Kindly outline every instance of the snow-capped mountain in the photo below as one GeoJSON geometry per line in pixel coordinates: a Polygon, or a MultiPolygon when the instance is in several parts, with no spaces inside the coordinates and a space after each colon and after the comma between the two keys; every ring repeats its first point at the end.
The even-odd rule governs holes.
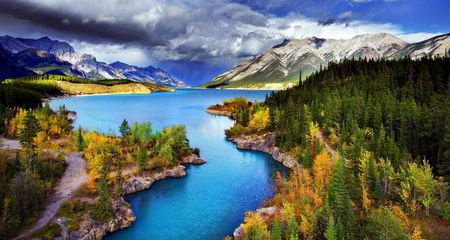
{"type": "Polygon", "coordinates": [[[133,66],[119,61],[110,64],[110,66],[118,70],[128,79],[141,82],[157,82],[158,84],[181,88],[188,87],[185,83],[175,78],[165,71],[159,68],[156,68],[152,66],[142,67],[133,66]]]}
{"type": "Polygon", "coordinates": [[[220,75],[213,79],[212,84],[226,81],[228,83],[239,81],[266,81],[281,80],[291,78],[298,79],[300,70],[304,73],[310,73],[320,69],[320,67],[325,67],[330,61],[339,61],[343,59],[354,58],[379,58],[390,57],[407,45],[407,43],[389,34],[382,33],[380,34],[368,34],[355,36],[354,38],[345,40],[325,39],[313,37],[302,39],[295,39],[287,40],[250,60],[246,59],[238,62],[234,68],[220,75]]]}
{"type": "Polygon", "coordinates": [[[277,82],[281,82],[291,80],[298,80],[299,73],[306,75],[318,70],[322,67],[326,67],[329,62],[337,62],[342,60],[355,58],[376,59],[384,58],[389,59],[399,58],[409,56],[413,58],[417,58],[425,56],[443,56],[445,52],[450,48],[450,34],[435,37],[419,43],[410,44],[389,34],[383,33],[377,34],[369,34],[359,35],[349,39],[338,40],[334,39],[325,39],[313,37],[302,39],[297,39],[285,40],[280,44],[273,47],[267,51],[253,58],[241,60],[230,70],[217,76],[205,86],[212,87],[232,87],[239,83],[241,88],[244,82],[246,84],[277,82]]]}
{"type": "Polygon", "coordinates": [[[401,58],[407,56],[411,57],[412,59],[416,59],[424,57],[445,56],[450,56],[450,33],[448,34],[436,36],[421,42],[411,44],[405,47],[395,54],[395,58],[401,58]]]}
{"type": "MultiPolygon", "coordinates": [[[[77,75],[91,79],[116,79],[127,78],[131,80],[143,82],[150,82],[175,87],[186,87],[186,84],[161,69],[150,66],[142,68],[132,66],[122,63],[136,70],[127,70],[122,68],[115,63],[110,65],[106,63],[98,61],[93,55],[80,53],[76,52],[69,43],[51,39],[47,37],[36,39],[15,38],[10,36],[0,36],[0,46],[14,58],[20,58],[20,61],[16,61],[21,68],[26,68],[40,74],[49,72],[54,73],[56,72],[67,75],[77,75]]],[[[6,77],[0,74],[0,78],[6,77]]]]}

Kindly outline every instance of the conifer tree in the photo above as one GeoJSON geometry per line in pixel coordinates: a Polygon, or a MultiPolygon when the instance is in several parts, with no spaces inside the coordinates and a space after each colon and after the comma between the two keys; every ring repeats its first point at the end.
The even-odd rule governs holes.
{"type": "Polygon", "coordinates": [[[276,219],[274,219],[272,223],[272,227],[271,231],[270,240],[282,240],[284,239],[283,232],[283,227],[280,221],[276,219]]]}
{"type": "Polygon", "coordinates": [[[23,121],[23,128],[19,130],[19,137],[20,143],[24,145],[27,148],[33,147],[33,138],[36,137],[37,133],[38,133],[40,128],[39,127],[38,122],[36,118],[31,110],[28,110],[23,121]]]}
{"type": "Polygon", "coordinates": [[[113,218],[114,214],[114,211],[110,200],[111,196],[111,192],[108,185],[108,176],[110,169],[108,165],[105,157],[105,153],[103,153],[102,160],[102,165],[99,179],[97,185],[97,190],[99,194],[99,197],[92,210],[91,215],[94,220],[101,222],[106,222],[113,218]]]}
{"type": "Polygon", "coordinates": [[[79,126],[77,133],[76,140],[77,150],[79,151],[83,151],[84,147],[84,139],[81,126],[79,126]]]}
{"type": "Polygon", "coordinates": [[[333,215],[330,215],[329,218],[328,225],[327,223],[327,228],[324,234],[325,239],[328,240],[337,240],[337,232],[333,215]]]}

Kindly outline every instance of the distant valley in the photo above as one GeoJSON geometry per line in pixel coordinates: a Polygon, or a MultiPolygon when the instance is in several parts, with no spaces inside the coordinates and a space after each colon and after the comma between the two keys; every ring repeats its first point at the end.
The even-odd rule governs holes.
{"type": "Polygon", "coordinates": [[[303,39],[297,39],[285,40],[280,44],[273,47],[267,51],[255,57],[240,60],[232,69],[217,76],[211,81],[206,84],[199,86],[209,88],[283,89],[298,84],[301,73],[303,79],[312,73],[326,67],[329,62],[337,62],[347,59],[399,59],[405,57],[416,59],[424,57],[430,57],[443,56],[450,53],[450,34],[440,35],[421,42],[410,44],[392,35],[385,33],[367,34],[356,36],[350,39],[340,40],[311,37],[303,39]]]}
{"type": "Polygon", "coordinates": [[[122,62],[116,62],[109,64],[98,61],[93,55],[76,52],[69,43],[55,40],[45,37],[34,39],[15,38],[10,36],[2,36],[0,39],[0,79],[12,78],[40,74],[49,74],[80,77],[94,80],[107,79],[127,79],[138,82],[145,82],[178,88],[188,87],[185,83],[177,79],[167,72],[160,68],[152,66],[142,67],[133,66],[122,62]]]}

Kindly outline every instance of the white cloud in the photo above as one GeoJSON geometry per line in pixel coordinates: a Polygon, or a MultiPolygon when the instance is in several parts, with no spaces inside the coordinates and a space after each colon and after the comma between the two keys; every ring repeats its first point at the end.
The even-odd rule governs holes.
{"type": "MultiPolygon", "coordinates": [[[[113,44],[109,43],[97,45],[79,42],[75,44],[78,51],[91,53],[104,61],[118,59],[135,64],[152,62],[146,55],[150,53],[155,60],[194,60],[223,63],[225,61],[234,62],[239,56],[254,55],[265,50],[287,38],[302,38],[314,36],[323,38],[344,39],[351,38],[359,34],[386,32],[397,36],[409,42],[415,42],[432,36],[434,33],[405,33],[400,26],[388,23],[375,23],[351,20],[353,15],[351,11],[342,12],[338,17],[339,21],[324,25],[319,24],[316,19],[308,18],[302,15],[294,13],[279,17],[256,11],[248,6],[236,3],[230,3],[226,0],[168,0],[164,1],[158,0],[125,1],[121,0],[108,0],[102,1],[78,0],[76,5],[70,0],[23,0],[42,6],[81,16],[80,21],[84,24],[90,24],[96,22],[103,22],[119,26],[123,23],[129,23],[129,27],[135,27],[143,30],[144,34],[139,34],[133,43],[113,44]]],[[[372,0],[348,0],[354,2],[369,2],[372,0]]],[[[80,38],[79,41],[88,41],[89,35],[86,39],[80,38]]]]}
{"type": "Polygon", "coordinates": [[[125,47],[124,45],[116,44],[92,44],[82,41],[84,42],[69,42],[74,48],[78,52],[90,54],[95,56],[97,60],[108,63],[111,63],[115,61],[121,61],[133,65],[144,67],[155,63],[149,56],[147,52],[141,48],[135,47],[125,47]]]}
{"type": "Polygon", "coordinates": [[[438,35],[445,34],[443,33],[433,33],[423,32],[420,32],[416,33],[404,33],[397,35],[399,38],[409,43],[413,43],[422,41],[438,35]]]}

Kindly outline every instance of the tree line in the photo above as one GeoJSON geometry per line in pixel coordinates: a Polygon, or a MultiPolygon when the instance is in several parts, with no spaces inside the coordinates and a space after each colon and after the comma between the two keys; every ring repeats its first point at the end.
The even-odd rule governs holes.
{"type": "Polygon", "coordinates": [[[445,224],[442,219],[450,219],[450,204],[448,200],[448,181],[450,172],[450,58],[423,59],[417,60],[405,59],[392,61],[384,60],[345,60],[339,63],[331,63],[327,68],[313,74],[293,88],[273,93],[262,103],[247,103],[233,109],[232,117],[237,121],[226,133],[228,137],[244,134],[258,134],[271,131],[276,133],[275,145],[296,158],[303,168],[294,170],[288,180],[278,175],[276,183],[277,194],[267,204],[275,207],[275,214],[268,219],[255,212],[247,212],[243,226],[243,239],[410,239],[421,239],[431,233],[423,231],[430,227],[429,223],[417,220],[422,216],[440,219],[440,224],[445,224]],[[332,158],[323,146],[324,142],[338,151],[336,159],[332,158]],[[263,123],[261,128],[250,127],[251,122],[263,123]],[[261,120],[261,114],[269,121],[261,120]]]}

